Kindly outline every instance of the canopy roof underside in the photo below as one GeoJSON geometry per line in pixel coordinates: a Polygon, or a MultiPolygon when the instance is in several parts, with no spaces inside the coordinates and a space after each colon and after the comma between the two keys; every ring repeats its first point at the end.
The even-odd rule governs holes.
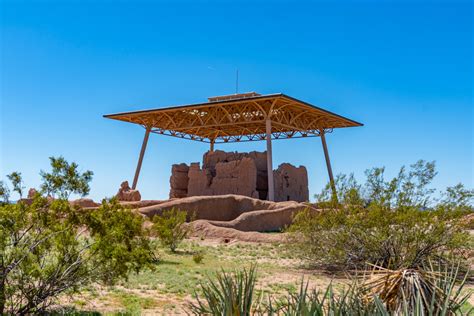
{"type": "Polygon", "coordinates": [[[226,100],[220,100],[197,104],[114,114],[104,115],[104,117],[141,125],[154,133],[200,141],[217,143],[226,142],[253,141],[265,139],[266,131],[266,120],[271,119],[272,139],[319,136],[321,131],[328,132],[335,128],[362,126],[362,124],[283,94],[270,94],[226,100]]]}

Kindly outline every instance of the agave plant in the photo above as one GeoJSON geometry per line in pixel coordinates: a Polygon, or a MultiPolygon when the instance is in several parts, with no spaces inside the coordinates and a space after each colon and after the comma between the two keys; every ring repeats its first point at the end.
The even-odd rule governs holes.
{"type": "Polygon", "coordinates": [[[249,268],[238,271],[228,272],[223,271],[218,272],[215,279],[208,279],[206,283],[201,283],[200,287],[202,292],[202,298],[195,292],[196,303],[191,303],[190,308],[191,312],[197,315],[226,315],[247,316],[252,315],[253,311],[257,309],[257,303],[260,293],[255,294],[256,276],[256,266],[254,264],[249,268]]]}

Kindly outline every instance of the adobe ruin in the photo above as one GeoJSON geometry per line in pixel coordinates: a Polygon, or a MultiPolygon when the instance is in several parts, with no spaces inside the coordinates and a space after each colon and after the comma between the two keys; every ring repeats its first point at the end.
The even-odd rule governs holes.
{"type": "MultiPolygon", "coordinates": [[[[204,153],[202,169],[199,162],[191,163],[189,167],[185,163],[173,165],[170,180],[170,198],[181,198],[193,196],[208,196],[232,194],[241,195],[264,200],[268,200],[268,189],[267,156],[266,152],[258,152],[254,151],[249,153],[227,152],[217,150],[204,153]]],[[[288,163],[282,163],[273,173],[275,193],[274,201],[291,201],[304,202],[309,200],[307,169],[303,166],[296,167],[288,163]]]]}

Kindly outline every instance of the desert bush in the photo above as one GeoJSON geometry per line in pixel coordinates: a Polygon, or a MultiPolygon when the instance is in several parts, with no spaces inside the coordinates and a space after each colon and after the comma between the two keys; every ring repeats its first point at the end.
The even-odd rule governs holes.
{"type": "Polygon", "coordinates": [[[23,182],[22,178],[21,173],[17,172],[12,172],[11,174],[7,175],[7,177],[11,182],[13,187],[13,191],[17,192],[20,198],[22,198],[25,187],[23,186],[23,182]]]}
{"type": "Polygon", "coordinates": [[[214,279],[210,278],[204,283],[200,283],[201,297],[196,291],[195,296],[197,302],[190,305],[190,311],[196,315],[236,315],[247,316],[252,315],[256,308],[256,299],[259,294],[255,295],[256,277],[256,266],[252,266],[248,269],[244,269],[239,271],[229,272],[222,271],[217,273],[214,279]]]}
{"type": "Polygon", "coordinates": [[[203,251],[198,251],[193,254],[193,261],[197,264],[198,264],[202,262],[204,258],[204,254],[203,251]]]}
{"type": "Polygon", "coordinates": [[[325,207],[319,212],[306,210],[297,214],[289,231],[294,246],[300,256],[314,265],[342,269],[364,268],[366,263],[377,264],[391,269],[418,267],[435,257],[442,257],[447,260],[452,256],[461,256],[470,246],[470,237],[462,223],[462,217],[472,211],[469,201],[469,191],[458,185],[455,189],[448,188],[448,197],[443,200],[436,201],[432,197],[433,190],[427,187],[435,175],[434,163],[427,163],[420,161],[407,170],[402,168],[397,176],[389,181],[384,180],[384,168],[375,168],[368,171],[366,185],[359,185],[352,176],[337,176],[336,181],[338,201],[330,200],[329,186],[319,195],[320,207],[325,207]]]}
{"type": "MultiPolygon", "coordinates": [[[[5,204],[0,207],[0,314],[41,314],[54,302],[58,295],[67,292],[74,292],[85,286],[95,282],[111,284],[120,279],[126,278],[130,271],[137,271],[152,263],[152,254],[148,239],[143,228],[143,218],[130,210],[123,207],[115,201],[104,201],[100,207],[94,210],[84,210],[71,206],[67,200],[61,198],[52,201],[38,195],[30,205],[20,201],[16,204],[5,204]]],[[[88,181],[80,183],[75,173],[59,176],[68,178],[60,181],[72,183],[67,189],[73,192],[77,189],[88,191],[88,181]]],[[[61,197],[68,196],[59,186],[57,193],[61,197]]]]}
{"type": "Polygon", "coordinates": [[[50,157],[50,163],[52,168],[51,172],[40,171],[43,182],[41,186],[41,192],[49,196],[56,197],[64,199],[68,199],[71,194],[75,193],[84,196],[88,194],[90,190],[89,182],[92,180],[93,172],[88,170],[82,173],[78,171],[78,164],[74,162],[70,163],[66,161],[63,157],[50,157]]]}
{"type": "Polygon", "coordinates": [[[152,228],[154,232],[158,237],[163,246],[167,247],[173,252],[175,252],[180,243],[188,236],[191,231],[191,225],[185,225],[187,216],[187,212],[172,208],[174,209],[164,210],[161,215],[155,215],[153,218],[153,224],[152,228]]]}
{"type": "Polygon", "coordinates": [[[465,241],[471,238],[460,223],[460,218],[448,212],[440,211],[422,211],[412,208],[395,211],[377,207],[371,207],[363,210],[355,209],[324,210],[317,213],[307,210],[298,214],[290,230],[292,234],[291,238],[295,247],[302,258],[306,259],[312,264],[329,268],[355,269],[365,268],[366,262],[392,268],[415,267],[422,265],[434,257],[442,257],[448,260],[452,256],[460,256],[471,246],[465,241]]]}
{"type": "Polygon", "coordinates": [[[2,199],[2,202],[0,202],[0,205],[6,204],[9,202],[10,192],[9,188],[8,187],[5,183],[4,181],[0,181],[0,199],[2,199]]]}

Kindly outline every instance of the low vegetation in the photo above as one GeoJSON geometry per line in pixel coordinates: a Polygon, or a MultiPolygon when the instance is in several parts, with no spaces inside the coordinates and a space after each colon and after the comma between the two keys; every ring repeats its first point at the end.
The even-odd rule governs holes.
{"type": "MultiPolygon", "coordinates": [[[[130,272],[136,272],[151,264],[153,258],[149,240],[142,228],[143,224],[142,217],[121,206],[115,201],[104,201],[101,207],[95,210],[87,211],[72,207],[68,201],[62,198],[51,200],[37,195],[31,202],[21,201],[15,204],[6,204],[0,207],[0,314],[19,315],[43,313],[61,293],[77,291],[81,288],[92,283],[112,284],[120,279],[127,278],[130,272]]],[[[88,192],[89,177],[72,172],[52,178],[52,186],[47,186],[61,197],[66,197],[71,192],[88,192]],[[66,186],[55,180],[62,176],[66,186]]],[[[54,174],[63,168],[64,164],[52,164],[54,174]]]]}
{"type": "Polygon", "coordinates": [[[174,252],[181,242],[190,234],[191,230],[191,226],[185,225],[187,216],[187,212],[179,210],[173,208],[169,210],[164,210],[162,214],[153,217],[153,223],[152,230],[157,236],[161,242],[163,246],[167,247],[174,252]]]}
{"type": "Polygon", "coordinates": [[[189,216],[186,211],[172,209],[154,217],[151,226],[145,225],[143,217],[114,200],[105,200],[96,209],[82,209],[69,203],[68,198],[73,194],[81,196],[88,194],[92,171],[80,172],[77,164],[51,157],[51,171],[41,173],[43,182],[39,193],[32,199],[22,199],[25,189],[20,173],[15,172],[6,177],[12,182],[12,192],[4,182],[0,182],[0,278],[0,314],[39,314],[54,311],[71,315],[88,309],[137,315],[145,311],[162,314],[187,313],[217,315],[436,315],[469,314],[472,310],[468,302],[470,289],[465,289],[468,267],[466,259],[472,250],[472,240],[467,230],[472,224],[474,191],[457,184],[439,195],[428,187],[436,173],[434,164],[421,161],[407,169],[403,168],[395,178],[385,181],[383,168],[368,170],[365,184],[358,184],[352,175],[336,177],[337,196],[332,195],[329,184],[318,197],[320,212],[306,210],[297,214],[293,225],[288,229],[291,244],[266,244],[228,243],[199,239],[189,240],[190,226],[185,223],[189,216]],[[325,273],[333,273],[333,269],[355,272],[350,280],[325,273]],[[10,192],[21,197],[17,203],[11,203],[10,192]],[[370,268],[361,278],[357,271],[365,271],[370,268]]]}
{"type": "Polygon", "coordinates": [[[337,199],[331,194],[329,185],[318,197],[323,210],[319,212],[306,210],[298,214],[289,230],[293,244],[299,251],[300,256],[315,266],[340,269],[364,269],[367,263],[393,269],[420,267],[435,259],[450,262],[452,258],[461,259],[472,247],[470,237],[464,224],[463,217],[473,211],[470,204],[474,195],[474,191],[465,189],[461,184],[449,189],[442,198],[436,201],[432,196],[433,192],[428,186],[436,174],[434,164],[420,161],[407,170],[403,167],[397,176],[389,181],[384,180],[384,168],[377,168],[367,171],[367,179],[364,185],[357,184],[353,176],[340,176],[335,180],[338,191],[337,199]]]}
{"type": "Polygon", "coordinates": [[[196,295],[197,302],[190,305],[190,310],[196,315],[251,315],[257,307],[259,297],[255,295],[256,275],[256,266],[251,266],[250,268],[237,271],[230,273],[223,271],[217,273],[214,279],[208,279],[207,282],[201,283],[201,300],[200,295],[196,295]]]}
{"type": "MultiPolygon", "coordinates": [[[[308,290],[308,284],[302,281],[299,292],[295,293],[289,292],[284,299],[274,299],[271,294],[267,297],[268,304],[262,300],[262,291],[257,288],[257,275],[255,266],[230,273],[223,271],[201,283],[201,294],[195,294],[197,303],[190,304],[190,311],[196,315],[284,315],[289,316],[312,315],[454,315],[462,312],[462,308],[470,295],[461,295],[465,280],[455,289],[458,270],[455,266],[446,272],[406,269],[396,270],[377,269],[371,272],[378,275],[374,278],[369,278],[362,282],[356,281],[350,286],[335,290],[332,284],[327,285],[326,291],[308,290]]],[[[471,307],[466,314],[474,312],[471,307]]]]}

